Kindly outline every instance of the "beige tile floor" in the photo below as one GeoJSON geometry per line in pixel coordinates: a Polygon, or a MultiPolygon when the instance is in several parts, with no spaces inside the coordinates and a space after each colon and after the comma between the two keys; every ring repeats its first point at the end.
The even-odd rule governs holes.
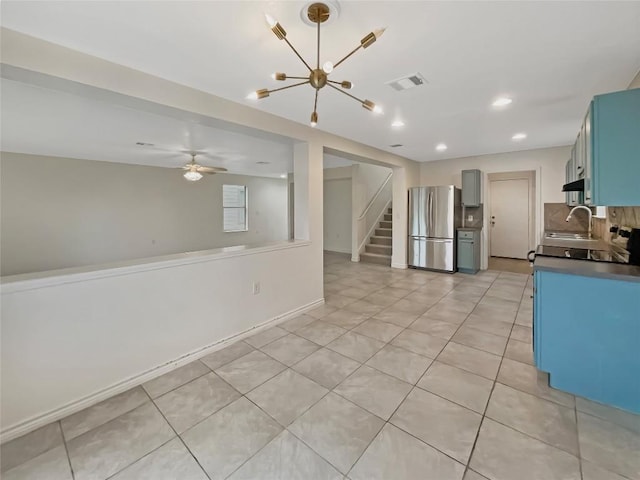
{"type": "Polygon", "coordinates": [[[343,255],[325,255],[325,305],[201,359],[154,380],[2,446],[2,479],[203,480],[207,479],[494,480],[640,480],[640,417],[548,388],[546,377],[532,366],[531,335],[532,312],[530,275],[487,270],[476,275],[452,275],[351,263],[343,255]]]}

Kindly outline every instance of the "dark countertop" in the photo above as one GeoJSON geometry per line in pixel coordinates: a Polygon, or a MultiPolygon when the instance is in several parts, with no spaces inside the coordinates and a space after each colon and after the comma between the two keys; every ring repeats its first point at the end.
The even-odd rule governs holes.
{"type": "MultiPolygon", "coordinates": [[[[535,256],[534,269],[549,271],[560,273],[586,276],[634,282],[640,282],[640,266],[625,264],[574,259],[554,257],[535,256]]],[[[597,239],[589,240],[573,240],[551,239],[543,238],[542,244],[548,246],[555,246],[573,248],[602,249],[608,249],[612,247],[605,242],[597,239]]]]}
{"type": "Polygon", "coordinates": [[[640,283],[640,266],[636,266],[625,264],[572,259],[566,258],[535,256],[534,269],[559,273],[627,281],[640,283]]]}
{"type": "Polygon", "coordinates": [[[457,227],[457,230],[460,231],[481,231],[482,229],[482,227],[457,227]]]}

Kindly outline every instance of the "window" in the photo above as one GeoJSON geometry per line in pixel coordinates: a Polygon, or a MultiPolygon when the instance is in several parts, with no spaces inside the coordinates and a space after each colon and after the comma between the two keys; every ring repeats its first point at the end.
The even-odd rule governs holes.
{"type": "Polygon", "coordinates": [[[224,232],[239,232],[248,230],[247,217],[247,190],[246,186],[238,185],[223,185],[223,228],[224,232]]]}

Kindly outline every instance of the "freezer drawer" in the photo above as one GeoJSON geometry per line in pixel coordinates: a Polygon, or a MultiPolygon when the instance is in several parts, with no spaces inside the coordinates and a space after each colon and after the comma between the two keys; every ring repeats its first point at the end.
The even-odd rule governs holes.
{"type": "Polygon", "coordinates": [[[445,239],[421,238],[409,237],[409,265],[411,266],[451,272],[455,271],[455,247],[453,239],[445,239]]]}

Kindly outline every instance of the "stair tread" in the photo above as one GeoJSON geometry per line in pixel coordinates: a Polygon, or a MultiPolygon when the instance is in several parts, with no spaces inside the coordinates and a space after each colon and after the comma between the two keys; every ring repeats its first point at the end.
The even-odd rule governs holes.
{"type": "Polygon", "coordinates": [[[361,258],[363,256],[368,256],[384,258],[390,258],[391,256],[392,255],[379,254],[377,253],[365,252],[360,254],[361,258]]]}

